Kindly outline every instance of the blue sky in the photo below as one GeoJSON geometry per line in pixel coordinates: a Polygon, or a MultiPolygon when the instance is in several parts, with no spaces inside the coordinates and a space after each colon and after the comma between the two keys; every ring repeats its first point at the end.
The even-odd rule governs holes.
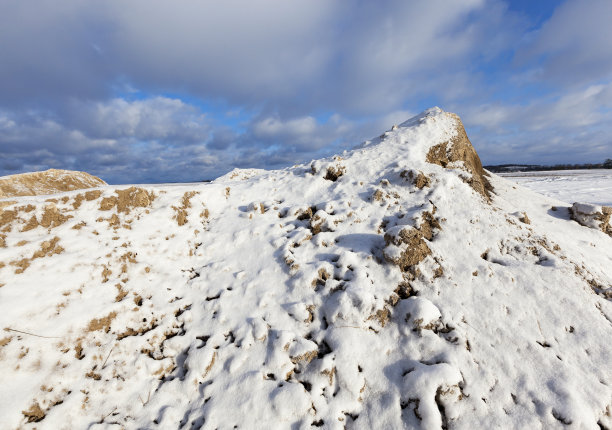
{"type": "Polygon", "coordinates": [[[223,1],[93,0],[32,1],[0,0],[0,175],[53,168],[85,170],[112,183],[172,182],[211,179],[236,167],[278,168],[343,151],[435,105],[459,114],[484,164],[601,162],[612,155],[612,0],[541,1],[459,0],[403,1],[302,0],[223,1]]]}

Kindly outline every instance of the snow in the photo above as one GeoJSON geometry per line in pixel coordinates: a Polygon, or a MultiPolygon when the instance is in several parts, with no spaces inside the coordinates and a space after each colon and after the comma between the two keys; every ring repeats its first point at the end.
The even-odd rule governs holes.
{"type": "Polygon", "coordinates": [[[5,247],[0,247],[0,335],[0,415],[6,428],[309,428],[314,425],[329,429],[414,428],[610,428],[612,424],[612,353],[611,254],[612,237],[570,220],[567,205],[496,176],[489,178],[495,190],[490,204],[461,178],[468,176],[457,164],[448,169],[424,161],[430,147],[453,139],[457,122],[440,109],[431,109],[349,153],[278,171],[235,171],[210,183],[130,187],[100,187],[101,195],[73,207],[78,191],[43,197],[19,197],[0,214],[5,247]],[[392,263],[407,247],[386,243],[385,234],[395,239],[403,228],[421,228],[424,212],[433,213],[440,226],[425,242],[431,253],[408,271],[392,263]],[[33,214],[41,225],[51,205],[67,218],[58,223],[24,229],[33,214]],[[401,172],[422,171],[432,182],[420,190],[401,172]],[[126,211],[110,204],[122,192],[132,196],[126,211]],[[530,225],[518,220],[527,213],[530,225]]]}
{"type": "Polygon", "coordinates": [[[612,206],[612,169],[595,169],[591,170],[573,170],[530,172],[501,173],[500,175],[521,185],[545,195],[561,200],[567,203],[579,202],[589,202],[594,204],[612,206]]]}

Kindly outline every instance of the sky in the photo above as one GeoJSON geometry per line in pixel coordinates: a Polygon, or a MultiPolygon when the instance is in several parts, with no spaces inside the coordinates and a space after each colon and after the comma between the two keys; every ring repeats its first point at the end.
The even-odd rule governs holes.
{"type": "Polygon", "coordinates": [[[545,164],[602,162],[612,154],[612,0],[413,0],[258,0],[183,0],[176,2],[153,0],[0,0],[0,176],[52,168],[88,171],[112,184],[133,183],[188,182],[213,179],[235,168],[280,168],[343,152],[434,105],[459,114],[484,164],[521,163],[545,164]]]}

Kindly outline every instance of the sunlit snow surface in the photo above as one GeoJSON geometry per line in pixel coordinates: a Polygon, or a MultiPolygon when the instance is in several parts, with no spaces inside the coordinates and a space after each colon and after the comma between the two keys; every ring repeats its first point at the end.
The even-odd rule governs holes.
{"type": "Polygon", "coordinates": [[[602,205],[612,205],[612,169],[598,169],[596,170],[576,170],[554,171],[530,172],[504,173],[499,175],[542,194],[568,203],[579,202],[585,202],[602,205]]]}
{"type": "Polygon", "coordinates": [[[495,190],[490,203],[468,185],[461,164],[441,166],[425,162],[430,147],[452,140],[457,127],[453,117],[435,109],[340,157],[330,158],[277,171],[237,170],[206,184],[105,187],[50,196],[16,198],[0,211],[0,382],[0,429],[95,429],[346,429],[587,429],[612,428],[612,364],[611,237],[570,220],[566,205],[494,175],[490,179],[495,190]],[[386,239],[399,228],[422,228],[428,216],[436,220],[425,243],[431,252],[413,270],[413,277],[387,257],[397,255],[386,239]],[[421,173],[430,183],[419,188],[412,179],[421,173]]]}

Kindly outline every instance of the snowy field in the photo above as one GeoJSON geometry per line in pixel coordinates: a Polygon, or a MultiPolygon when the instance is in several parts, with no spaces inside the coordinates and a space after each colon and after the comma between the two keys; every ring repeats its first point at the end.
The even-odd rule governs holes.
{"type": "Polygon", "coordinates": [[[524,172],[503,173],[499,175],[544,195],[570,203],[577,202],[587,202],[602,205],[612,205],[612,169],[598,169],[596,170],[572,170],[558,171],[524,172]]]}

